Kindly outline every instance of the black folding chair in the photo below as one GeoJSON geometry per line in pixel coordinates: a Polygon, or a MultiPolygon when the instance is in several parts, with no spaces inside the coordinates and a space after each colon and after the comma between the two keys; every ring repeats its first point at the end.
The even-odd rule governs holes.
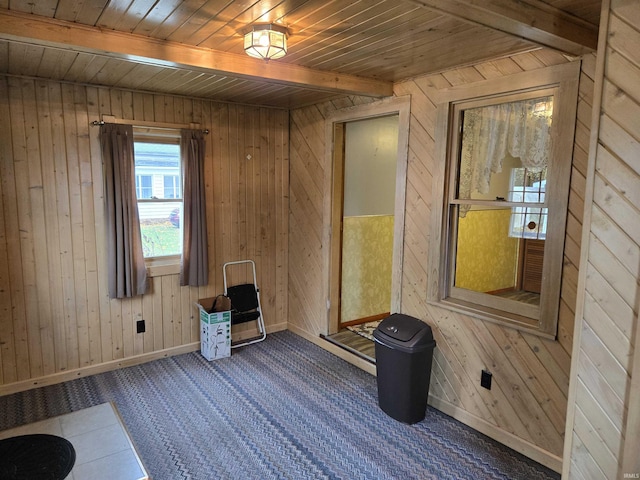
{"type": "Polygon", "coordinates": [[[232,344],[232,348],[243,346],[263,341],[266,337],[266,331],[261,309],[259,289],[257,285],[256,276],[255,263],[251,260],[244,260],[240,261],[228,262],[223,265],[224,293],[231,301],[231,325],[244,323],[252,321],[256,321],[260,336],[241,343],[232,344]],[[242,265],[244,264],[250,264],[252,268],[253,283],[247,283],[229,286],[227,282],[227,267],[235,265],[242,265]]]}

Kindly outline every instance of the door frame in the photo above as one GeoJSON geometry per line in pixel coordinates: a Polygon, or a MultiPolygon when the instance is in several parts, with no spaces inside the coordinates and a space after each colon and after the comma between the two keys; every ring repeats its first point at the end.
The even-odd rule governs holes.
{"type": "Polygon", "coordinates": [[[410,96],[388,98],[368,104],[351,107],[333,112],[327,118],[325,124],[325,166],[324,191],[328,193],[324,196],[323,245],[328,245],[323,254],[323,280],[327,309],[327,334],[337,333],[339,329],[342,235],[341,230],[343,210],[344,142],[344,125],[349,122],[398,114],[398,136],[394,220],[394,231],[392,271],[391,313],[400,312],[401,304],[402,271],[404,232],[410,115],[410,96]],[[341,146],[340,150],[336,152],[336,145],[341,146]]]}

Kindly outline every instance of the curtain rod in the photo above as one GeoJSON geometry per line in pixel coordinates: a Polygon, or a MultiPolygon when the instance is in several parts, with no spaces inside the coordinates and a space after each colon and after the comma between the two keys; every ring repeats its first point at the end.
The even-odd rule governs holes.
{"type": "MultiPolygon", "coordinates": [[[[191,128],[187,125],[177,124],[166,124],[164,125],[152,124],[149,122],[139,122],[129,121],[117,120],[109,123],[123,124],[136,126],[141,127],[153,128],[160,129],[182,129],[191,128]]],[[[98,121],[96,120],[89,123],[93,126],[102,126],[108,123],[102,120],[98,121]]],[[[202,129],[203,134],[209,134],[209,129],[202,129]]]]}

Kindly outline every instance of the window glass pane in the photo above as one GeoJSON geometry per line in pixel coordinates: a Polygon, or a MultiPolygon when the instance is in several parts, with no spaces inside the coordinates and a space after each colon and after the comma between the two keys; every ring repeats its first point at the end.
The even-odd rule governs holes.
{"type": "Polygon", "coordinates": [[[510,179],[508,200],[512,202],[535,203],[544,203],[545,199],[546,187],[547,168],[535,169],[531,170],[523,167],[521,168],[512,168],[510,172],[510,179]]]}
{"type": "Polygon", "coordinates": [[[181,198],[179,179],[179,176],[175,175],[164,175],[164,194],[163,198],[170,199],[177,198],[181,198]]]}
{"type": "MultiPolygon", "coordinates": [[[[546,179],[546,169],[550,151],[550,139],[549,132],[552,122],[553,96],[548,96],[535,99],[467,109],[462,112],[462,133],[460,147],[457,199],[507,200],[514,189],[512,181],[517,180],[521,188],[532,188],[536,183],[544,194],[544,185],[539,182],[546,179]],[[519,171],[514,179],[514,170],[519,171]]],[[[527,195],[523,201],[544,202],[544,195],[533,200],[533,195],[527,195]]]]}
{"type": "Polygon", "coordinates": [[[548,213],[548,209],[544,208],[520,207],[514,207],[512,210],[509,236],[520,238],[524,238],[544,240],[546,236],[548,213]]]}
{"type": "Polygon", "coordinates": [[[144,258],[174,255],[179,255],[182,251],[182,199],[180,170],[180,148],[177,144],[138,142],[134,143],[136,183],[136,188],[138,195],[138,207],[143,248],[144,258]]]}
{"type": "Polygon", "coordinates": [[[139,196],[138,198],[181,198],[179,189],[175,188],[171,190],[175,196],[169,197],[165,197],[165,177],[175,177],[176,187],[181,184],[180,177],[180,148],[177,144],[134,142],[135,164],[135,170],[136,176],[145,176],[153,179],[149,185],[151,189],[151,195],[143,197],[139,196]]]}
{"type": "Polygon", "coordinates": [[[182,231],[181,227],[182,209],[182,202],[146,202],[138,204],[144,257],[155,257],[181,254],[182,248],[182,231]]]}
{"type": "Polygon", "coordinates": [[[455,247],[455,263],[453,271],[453,286],[459,288],[515,300],[530,304],[539,304],[539,291],[526,291],[523,287],[524,279],[529,267],[526,262],[532,260],[524,255],[523,244],[520,239],[509,236],[512,216],[512,208],[483,208],[473,207],[467,211],[465,217],[457,216],[455,247]]]}
{"type": "Polygon", "coordinates": [[[152,175],[136,175],[136,190],[138,199],[150,199],[152,196],[152,175]]]}
{"type": "MultiPolygon", "coordinates": [[[[513,202],[520,202],[524,204],[544,203],[546,191],[546,176],[547,172],[546,168],[530,170],[526,168],[520,168],[512,169],[508,201],[513,202]]],[[[510,236],[520,238],[539,239],[543,240],[546,236],[548,209],[524,205],[512,208],[510,236]]]]}

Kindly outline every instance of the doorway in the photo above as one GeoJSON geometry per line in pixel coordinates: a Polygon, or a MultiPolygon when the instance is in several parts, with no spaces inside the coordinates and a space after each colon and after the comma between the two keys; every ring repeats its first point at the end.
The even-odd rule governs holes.
{"type": "Polygon", "coordinates": [[[335,145],[336,149],[344,150],[342,199],[335,199],[342,202],[340,262],[339,329],[377,321],[388,316],[391,308],[392,269],[395,202],[395,179],[397,159],[398,127],[398,114],[344,122],[343,145],[335,145]]]}
{"type": "Polygon", "coordinates": [[[373,361],[373,342],[356,334],[350,335],[345,326],[380,319],[400,310],[405,201],[410,105],[409,98],[395,97],[370,104],[335,112],[327,121],[327,144],[332,146],[327,153],[327,167],[325,177],[326,191],[331,192],[330,205],[325,211],[325,240],[330,247],[325,255],[327,282],[327,339],[357,354],[350,346],[340,345],[350,337],[363,348],[371,350],[363,358],[373,361]]]}

